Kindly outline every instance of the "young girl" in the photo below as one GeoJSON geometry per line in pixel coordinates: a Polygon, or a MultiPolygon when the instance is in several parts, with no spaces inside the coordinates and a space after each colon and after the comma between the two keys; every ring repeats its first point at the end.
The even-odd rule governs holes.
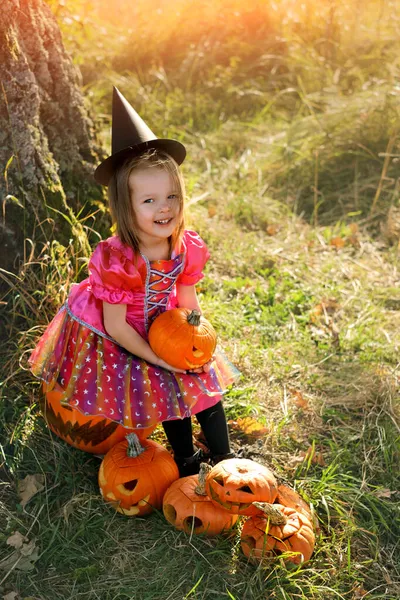
{"type": "Polygon", "coordinates": [[[66,303],[50,324],[30,358],[31,370],[52,389],[57,382],[64,391],[62,401],[89,415],[102,415],[129,428],[143,428],[161,421],[172,448],[181,476],[197,473],[203,455],[193,447],[191,415],[195,414],[208,444],[213,462],[232,456],[221,398],[226,387],[235,379],[237,372],[219,351],[203,368],[191,372],[175,369],[155,354],[149,345],[147,336],[150,325],[161,312],[178,306],[200,310],[194,285],[203,277],[202,270],[209,257],[205,243],[196,232],[184,229],[183,205],[185,193],[183,180],[177,164],[185,158],[185,150],[178,141],[157,139],[119,92],[114,89],[113,108],[113,154],[97,168],[95,176],[100,183],[107,184],[111,214],[118,234],[98,244],[89,262],[89,277],[73,287],[66,303]]]}

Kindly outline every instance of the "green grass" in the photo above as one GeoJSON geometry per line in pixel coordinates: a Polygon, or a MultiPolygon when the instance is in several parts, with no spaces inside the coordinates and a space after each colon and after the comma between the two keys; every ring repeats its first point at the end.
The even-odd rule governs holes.
{"type": "Polygon", "coordinates": [[[189,194],[189,221],[205,239],[213,256],[199,290],[202,307],[217,329],[221,344],[243,375],[224,403],[230,420],[251,415],[266,426],[268,434],[256,440],[230,424],[233,448],[271,467],[280,478],[291,483],[314,508],[319,528],[314,556],[303,568],[289,567],[277,559],[263,566],[251,565],[240,551],[239,529],[228,538],[207,539],[176,532],[158,512],[145,519],[123,517],[104,504],[97,489],[98,459],[69,447],[47,431],[38,407],[38,385],[26,370],[26,356],[74,282],[85,277],[89,246],[98,242],[97,230],[105,225],[101,212],[91,219],[71,221],[71,243],[65,248],[56,239],[41,247],[32,240],[32,257],[16,277],[4,274],[12,285],[2,304],[2,326],[9,342],[0,349],[4,378],[0,386],[1,451],[0,522],[0,561],[12,553],[6,541],[17,530],[36,544],[39,556],[27,573],[16,566],[0,570],[0,596],[15,591],[20,599],[149,600],[218,599],[251,600],[396,599],[400,597],[399,526],[400,419],[398,394],[400,330],[398,279],[398,230],[388,217],[388,208],[398,209],[398,77],[399,73],[398,4],[393,2],[348,5],[343,2],[282,2],[275,12],[262,3],[198,3],[196,24],[189,19],[191,0],[181,0],[169,15],[168,27],[149,17],[151,3],[135,5],[142,28],[131,26],[126,4],[115,0],[115,18],[124,18],[125,32],[113,20],[104,21],[103,2],[91,6],[80,0],[65,4],[50,0],[62,27],[65,43],[83,70],[85,92],[105,143],[109,143],[110,85],[117,84],[158,135],[178,136],[188,147],[188,159],[183,167],[189,194]],[[16,483],[30,473],[44,475],[44,488],[22,509],[16,483]],[[220,12],[221,5],[229,16],[207,33],[202,17],[220,12]]]}

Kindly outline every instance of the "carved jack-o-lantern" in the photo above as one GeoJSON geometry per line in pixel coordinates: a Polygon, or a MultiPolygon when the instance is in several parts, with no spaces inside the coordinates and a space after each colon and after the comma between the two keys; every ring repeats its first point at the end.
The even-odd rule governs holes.
{"type": "Polygon", "coordinates": [[[183,530],[187,533],[204,534],[210,537],[221,533],[230,529],[235,523],[239,516],[228,512],[222,508],[214,505],[205,493],[205,475],[210,467],[202,463],[199,475],[193,475],[179,479],[170,486],[165,494],[163,504],[163,511],[166,519],[179,530],[183,530]]]}
{"type": "Polygon", "coordinates": [[[311,521],[304,513],[299,513],[295,509],[277,504],[255,503],[259,513],[247,520],[244,524],[241,535],[241,546],[245,555],[252,559],[260,560],[283,554],[285,560],[298,564],[308,560],[311,556],[315,543],[315,538],[311,521]]]}
{"type": "Polygon", "coordinates": [[[256,501],[263,502],[273,502],[277,494],[277,482],[271,471],[266,467],[248,459],[237,459],[233,458],[222,461],[215,465],[207,476],[206,489],[207,493],[216,506],[220,506],[233,513],[248,516],[256,514],[257,510],[252,503],[256,501]]]}
{"type": "Polygon", "coordinates": [[[99,486],[104,499],[112,504],[117,511],[127,516],[144,515],[151,513],[154,507],[159,510],[162,506],[163,496],[168,488],[179,476],[178,467],[169,452],[162,445],[150,440],[139,440],[135,434],[129,434],[126,439],[118,443],[107,453],[102,462],[99,472],[99,486]]]}
{"type": "Polygon", "coordinates": [[[176,308],[161,313],[154,321],[149,330],[149,343],[155,354],[174,367],[186,370],[198,368],[202,366],[212,358],[216,345],[216,333],[212,326],[198,311],[181,308],[176,308]]]}
{"type": "Polygon", "coordinates": [[[155,426],[136,430],[127,428],[109,419],[99,416],[84,415],[80,410],[61,404],[63,390],[57,383],[52,391],[47,391],[45,385],[43,385],[44,394],[41,398],[41,411],[48,426],[56,435],[71,445],[89,453],[100,454],[105,454],[116,444],[125,438],[128,433],[137,432],[139,439],[144,439],[151,434],[155,426]]]}

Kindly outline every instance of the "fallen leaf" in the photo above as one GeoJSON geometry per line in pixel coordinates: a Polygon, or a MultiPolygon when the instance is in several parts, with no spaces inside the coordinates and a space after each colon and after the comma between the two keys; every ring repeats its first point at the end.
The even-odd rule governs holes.
{"type": "Polygon", "coordinates": [[[391,498],[391,497],[394,492],[389,489],[385,488],[384,488],[373,491],[374,495],[379,498],[391,498]]]}
{"type": "Polygon", "coordinates": [[[345,241],[344,239],[338,236],[333,238],[330,241],[330,245],[336,248],[337,249],[343,248],[344,247],[346,242],[345,241]]]}
{"type": "Polygon", "coordinates": [[[0,569],[8,571],[8,570],[12,569],[24,571],[30,571],[34,569],[35,563],[39,556],[35,541],[31,540],[30,542],[25,543],[18,549],[13,552],[7,557],[0,561],[0,569]]]}
{"type": "Polygon", "coordinates": [[[36,545],[34,540],[29,541],[31,542],[25,543],[23,544],[19,551],[22,555],[26,557],[31,556],[34,552],[36,548],[36,545]]]}
{"type": "Polygon", "coordinates": [[[19,531],[16,531],[13,535],[9,537],[6,541],[7,544],[17,549],[21,548],[23,544],[27,539],[26,537],[22,535],[19,531]]]}
{"type": "Polygon", "coordinates": [[[304,409],[308,408],[308,400],[304,397],[300,391],[296,390],[290,390],[291,395],[294,397],[294,403],[298,408],[302,408],[304,409]]]}
{"type": "Polygon", "coordinates": [[[352,235],[347,238],[348,241],[353,247],[358,248],[361,246],[359,238],[357,235],[352,235]]]}
{"type": "Polygon", "coordinates": [[[204,455],[209,455],[210,452],[207,443],[207,441],[203,432],[199,427],[199,429],[195,428],[193,434],[193,443],[195,447],[200,449],[206,454],[204,455]]]}
{"type": "Polygon", "coordinates": [[[333,315],[339,308],[339,304],[336,299],[332,298],[323,298],[321,302],[314,307],[310,312],[310,317],[311,321],[315,323],[319,319],[323,316],[325,317],[325,321],[328,315],[333,315]]]}
{"type": "Polygon", "coordinates": [[[358,600],[362,598],[368,593],[362,585],[360,583],[354,590],[353,596],[353,600],[358,600]]]}
{"type": "Polygon", "coordinates": [[[357,233],[359,230],[358,224],[356,223],[351,223],[349,226],[349,228],[351,232],[353,235],[357,233]]]}
{"type": "Polygon", "coordinates": [[[255,437],[261,437],[267,434],[269,430],[264,425],[260,423],[252,417],[245,417],[243,418],[239,418],[236,420],[229,420],[228,423],[234,430],[241,432],[245,435],[255,437]]]}
{"type": "Polygon", "coordinates": [[[385,572],[384,571],[383,576],[385,580],[388,585],[393,585],[393,581],[389,575],[389,574],[385,572]]]}
{"type": "Polygon", "coordinates": [[[303,461],[308,461],[311,456],[311,461],[313,464],[317,464],[321,466],[325,466],[326,465],[325,460],[321,452],[316,452],[315,447],[311,446],[306,450],[308,451],[302,451],[298,454],[300,458],[301,456],[303,461]]]}
{"type": "Polygon", "coordinates": [[[18,594],[15,592],[10,592],[3,596],[3,600],[16,600],[18,598],[18,594]]]}
{"type": "Polygon", "coordinates": [[[33,475],[28,475],[22,480],[18,481],[18,493],[20,497],[22,507],[25,507],[26,505],[33,496],[44,488],[44,475],[40,474],[35,474],[33,475]]]}
{"type": "Polygon", "coordinates": [[[266,227],[266,231],[267,235],[272,236],[276,235],[279,230],[279,227],[275,224],[270,224],[266,227]]]}

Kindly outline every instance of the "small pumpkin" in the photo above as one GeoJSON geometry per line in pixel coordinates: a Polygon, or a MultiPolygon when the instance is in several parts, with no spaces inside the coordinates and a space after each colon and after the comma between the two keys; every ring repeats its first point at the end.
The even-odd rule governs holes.
{"type": "Polygon", "coordinates": [[[176,481],[170,486],[165,494],[163,504],[163,509],[164,515],[168,522],[175,526],[178,530],[182,530],[187,533],[204,534],[210,537],[217,535],[232,528],[239,516],[232,514],[221,508],[214,505],[206,494],[205,487],[205,476],[211,467],[202,462],[199,474],[181,478],[176,481]]]}
{"type": "Polygon", "coordinates": [[[241,533],[241,548],[245,555],[252,559],[261,560],[284,554],[285,560],[298,564],[310,559],[315,546],[315,538],[311,521],[304,513],[297,512],[295,509],[277,504],[255,503],[258,513],[245,522],[241,533]]]}
{"type": "Polygon", "coordinates": [[[236,514],[250,516],[257,513],[257,508],[253,505],[253,501],[268,502],[272,503],[275,499],[277,494],[277,482],[272,472],[266,467],[248,459],[240,459],[232,458],[220,462],[215,465],[207,476],[206,485],[207,493],[215,505],[236,514]]]}
{"type": "Polygon", "coordinates": [[[139,440],[135,433],[127,434],[126,439],[114,446],[106,455],[101,464],[98,477],[101,494],[106,501],[111,503],[117,511],[127,516],[144,515],[151,513],[154,508],[161,509],[164,494],[173,481],[179,477],[178,467],[169,452],[161,445],[151,440],[139,440]]]}
{"type": "Polygon", "coordinates": [[[97,454],[105,454],[116,444],[125,438],[127,433],[136,432],[140,439],[145,439],[151,434],[156,426],[140,429],[133,429],[127,428],[114,421],[101,416],[84,415],[81,411],[70,406],[61,403],[63,390],[57,382],[52,390],[48,391],[44,383],[43,388],[43,394],[40,398],[41,412],[49,428],[59,437],[72,446],[87,452],[97,454]]]}
{"type": "Polygon", "coordinates": [[[182,308],[175,308],[161,313],[152,324],[149,331],[149,343],[155,354],[173,367],[186,370],[199,368],[211,359],[216,347],[216,333],[210,322],[200,315],[199,311],[182,308]]]}

